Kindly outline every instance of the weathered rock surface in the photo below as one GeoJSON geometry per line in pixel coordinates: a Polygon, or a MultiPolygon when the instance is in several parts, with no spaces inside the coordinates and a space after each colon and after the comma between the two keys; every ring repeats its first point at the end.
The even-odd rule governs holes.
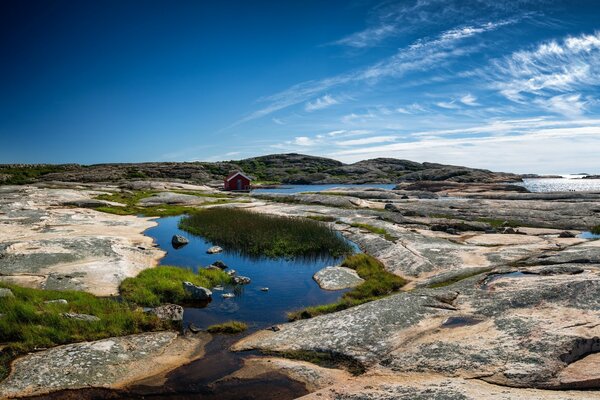
{"type": "Polygon", "coordinates": [[[67,289],[81,290],[104,296],[117,294],[117,287],[123,279],[136,275],[144,269],[155,265],[165,253],[152,246],[152,239],[143,235],[143,231],[157,224],[150,219],[131,216],[117,216],[83,208],[65,208],[64,203],[70,201],[85,201],[100,193],[87,190],[43,188],[27,186],[2,186],[0,190],[0,280],[31,287],[62,290],[67,289]]]}
{"type": "Polygon", "coordinates": [[[353,270],[349,268],[338,266],[329,266],[320,270],[314,274],[313,278],[319,285],[322,289],[331,290],[338,290],[355,287],[364,282],[364,280],[353,270]]]}
{"type": "Polygon", "coordinates": [[[66,318],[76,320],[89,322],[93,322],[100,321],[100,320],[101,319],[96,316],[87,314],[75,313],[63,313],[62,316],[66,318]]]}
{"type": "Polygon", "coordinates": [[[189,243],[189,240],[186,238],[180,235],[174,235],[172,238],[171,242],[173,246],[173,247],[178,248],[182,247],[189,243]]]}
{"type": "Polygon", "coordinates": [[[0,298],[14,297],[14,295],[12,291],[10,289],[6,288],[0,288],[0,298]]]}
{"type": "Polygon", "coordinates": [[[155,332],[66,345],[27,355],[16,360],[9,377],[0,383],[0,397],[17,397],[47,393],[56,390],[95,387],[110,387],[117,388],[140,379],[165,372],[202,355],[203,346],[208,340],[208,336],[199,334],[192,337],[181,337],[173,332],[155,332]]]}
{"type": "Polygon", "coordinates": [[[184,310],[181,306],[173,304],[165,304],[154,308],[149,311],[160,319],[163,320],[178,321],[182,321],[184,314],[184,310]]]}

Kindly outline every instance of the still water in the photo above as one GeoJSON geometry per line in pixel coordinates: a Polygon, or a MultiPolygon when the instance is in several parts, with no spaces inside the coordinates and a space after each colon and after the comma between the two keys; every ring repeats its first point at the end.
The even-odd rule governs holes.
{"type": "Polygon", "coordinates": [[[600,192],[600,179],[563,178],[537,178],[533,179],[524,179],[523,182],[516,183],[517,185],[521,185],[527,188],[531,192],[539,192],[582,191],[589,191],[600,192]]]}
{"type": "Polygon", "coordinates": [[[210,325],[232,320],[244,321],[254,328],[261,328],[287,321],[286,312],[310,306],[328,303],[336,301],[344,291],[323,291],[312,278],[315,272],[327,266],[340,264],[341,259],[325,256],[308,259],[289,259],[250,258],[233,251],[207,255],[206,250],[213,245],[201,237],[190,234],[178,228],[179,217],[157,218],[158,226],[148,229],[145,234],[153,238],[160,248],[167,251],[167,255],[161,260],[160,265],[172,265],[196,270],[207,266],[218,260],[222,261],[231,269],[236,270],[238,275],[248,276],[252,283],[231,288],[225,287],[223,291],[213,290],[213,300],[204,308],[185,308],[185,324],[192,322],[200,328],[205,328],[210,325]],[[189,239],[189,244],[178,249],[172,248],[171,239],[176,233],[189,239]],[[222,298],[223,293],[232,293],[236,296],[232,298],[222,298]],[[269,288],[262,292],[261,288],[269,288]]]}
{"type": "Polygon", "coordinates": [[[346,189],[350,188],[363,189],[375,188],[392,190],[397,184],[325,184],[322,185],[283,185],[279,187],[271,189],[255,189],[250,193],[257,194],[264,193],[289,194],[305,192],[317,192],[337,188],[342,188],[346,189]]]}

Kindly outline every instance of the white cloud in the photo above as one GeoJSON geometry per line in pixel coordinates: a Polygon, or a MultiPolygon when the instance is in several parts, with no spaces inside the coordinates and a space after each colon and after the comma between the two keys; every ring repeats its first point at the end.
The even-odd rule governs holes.
{"type": "Polygon", "coordinates": [[[398,138],[395,136],[374,136],[360,139],[356,139],[336,142],[335,144],[339,146],[352,146],[372,144],[380,143],[393,142],[398,138]]]}
{"type": "Polygon", "coordinates": [[[546,109],[566,116],[566,117],[573,118],[579,117],[586,111],[588,102],[581,100],[581,94],[566,94],[564,95],[559,95],[544,99],[538,99],[534,102],[546,109]]]}
{"type": "Polygon", "coordinates": [[[463,96],[459,99],[461,103],[462,103],[469,106],[478,106],[479,104],[477,101],[477,97],[476,97],[469,93],[463,96]]]}
{"type": "Polygon", "coordinates": [[[453,100],[449,102],[439,102],[435,103],[438,107],[446,109],[456,109],[460,108],[455,102],[455,100],[453,100]]]}
{"type": "Polygon", "coordinates": [[[339,103],[339,101],[327,94],[311,102],[307,102],[304,109],[308,112],[310,112],[327,108],[331,106],[339,103]]]}
{"type": "Polygon", "coordinates": [[[299,137],[295,137],[293,141],[290,144],[301,146],[311,146],[315,144],[316,144],[316,140],[310,138],[306,136],[301,136],[299,137]]]}
{"type": "Polygon", "coordinates": [[[272,118],[272,121],[276,124],[280,125],[284,125],[286,123],[281,120],[282,119],[276,118],[272,118]]]}
{"type": "Polygon", "coordinates": [[[509,56],[494,62],[491,70],[486,73],[487,78],[491,80],[493,87],[497,89],[508,99],[515,102],[524,103],[528,102],[528,96],[549,98],[557,95],[589,88],[600,85],[600,31],[593,34],[584,34],[576,37],[570,36],[560,41],[551,41],[542,43],[532,50],[517,51],[509,56]]]}

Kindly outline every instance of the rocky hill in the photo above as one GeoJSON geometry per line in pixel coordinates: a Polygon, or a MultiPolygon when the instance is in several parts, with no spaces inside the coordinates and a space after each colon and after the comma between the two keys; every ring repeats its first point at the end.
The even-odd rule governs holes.
{"type": "Polygon", "coordinates": [[[302,184],[348,183],[352,184],[369,183],[390,183],[424,181],[479,182],[483,183],[513,181],[522,179],[519,175],[495,172],[479,169],[430,163],[422,163],[390,158],[380,158],[345,164],[337,160],[292,153],[290,154],[274,154],[235,161],[217,162],[164,162],[80,165],[76,164],[60,165],[0,165],[0,184],[19,184],[40,181],[89,182],[113,182],[127,180],[178,180],[192,183],[217,184],[232,170],[242,170],[253,177],[259,182],[302,184]]]}

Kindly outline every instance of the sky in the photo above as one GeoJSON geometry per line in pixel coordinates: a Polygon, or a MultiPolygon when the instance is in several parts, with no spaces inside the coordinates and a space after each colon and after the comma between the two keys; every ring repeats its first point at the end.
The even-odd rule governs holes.
{"type": "Polygon", "coordinates": [[[524,0],[280,1],[88,0],[0,0],[0,163],[85,163],[163,161],[210,161],[240,159],[260,155],[291,152],[330,157],[349,163],[370,158],[387,157],[461,165],[521,173],[600,173],[600,2],[593,0],[524,0]]]}

